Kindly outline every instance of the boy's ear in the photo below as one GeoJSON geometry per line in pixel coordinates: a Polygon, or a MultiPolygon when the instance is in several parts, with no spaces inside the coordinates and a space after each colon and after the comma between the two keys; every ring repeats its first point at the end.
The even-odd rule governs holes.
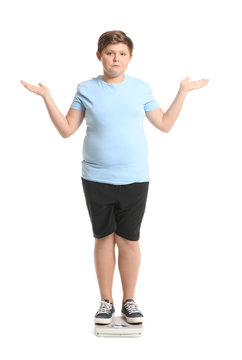
{"type": "Polygon", "coordinates": [[[97,50],[96,55],[99,60],[100,62],[101,60],[101,56],[99,52],[97,50]]]}

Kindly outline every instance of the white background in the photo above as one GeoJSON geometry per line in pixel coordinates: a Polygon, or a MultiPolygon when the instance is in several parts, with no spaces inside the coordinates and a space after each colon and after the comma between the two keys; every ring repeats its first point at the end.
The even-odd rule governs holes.
{"type": "MultiPolygon", "coordinates": [[[[119,359],[139,359],[143,356],[155,359],[232,359],[242,359],[241,338],[242,304],[241,283],[241,205],[242,201],[241,186],[241,79],[241,14],[239,1],[122,1],[21,1],[3,2],[0,9],[1,43],[1,129],[0,136],[1,172],[0,325],[1,337],[0,356],[2,360],[15,359],[119,359]],[[60,111],[66,115],[75,94],[78,83],[103,73],[102,65],[95,56],[99,36],[107,30],[122,30],[134,41],[134,56],[125,73],[146,80],[151,85],[155,98],[165,112],[176,96],[181,81],[188,75],[192,81],[207,77],[210,83],[205,87],[188,93],[178,119],[169,133],[159,132],[145,117],[144,122],[149,148],[150,184],[146,210],[141,229],[140,245],[142,257],[135,299],[145,317],[144,330],[141,338],[129,339],[98,338],[94,334],[93,318],[98,308],[100,299],[93,258],[94,241],[81,183],[82,145],[86,130],[85,121],[74,135],[66,139],[62,138],[52,123],[42,98],[24,88],[20,79],[36,85],[40,82],[47,86],[60,111]]],[[[122,290],[118,269],[116,264],[113,293],[117,314],[121,311],[122,290]]]]}

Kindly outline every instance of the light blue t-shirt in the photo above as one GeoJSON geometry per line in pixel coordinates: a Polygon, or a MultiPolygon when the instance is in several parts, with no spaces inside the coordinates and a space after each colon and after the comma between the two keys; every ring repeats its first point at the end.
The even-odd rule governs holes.
{"type": "Polygon", "coordinates": [[[152,94],[152,90],[149,84],[143,80],[124,74],[125,78],[120,84],[110,84],[104,81],[101,74],[89,80],[83,81],[78,84],[76,93],[70,107],[74,109],[84,110],[87,128],[83,144],[82,177],[87,180],[118,185],[149,181],[148,146],[144,131],[144,125],[145,111],[153,110],[160,107],[152,94]]]}

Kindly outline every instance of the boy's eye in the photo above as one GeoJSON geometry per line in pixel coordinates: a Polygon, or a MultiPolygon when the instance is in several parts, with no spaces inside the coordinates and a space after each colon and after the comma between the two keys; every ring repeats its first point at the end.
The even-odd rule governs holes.
{"type": "MultiPolygon", "coordinates": [[[[107,52],[107,54],[111,54],[113,52],[107,52]]],[[[125,53],[122,53],[120,54],[125,55],[125,53]]]]}

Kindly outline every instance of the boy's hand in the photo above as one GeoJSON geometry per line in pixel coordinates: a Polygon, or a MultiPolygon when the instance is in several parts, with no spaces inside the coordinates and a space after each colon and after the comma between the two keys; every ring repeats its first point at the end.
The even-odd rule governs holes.
{"type": "Polygon", "coordinates": [[[181,89],[186,91],[187,92],[191,90],[198,89],[203,87],[208,84],[209,80],[210,79],[202,79],[195,81],[189,81],[189,77],[187,77],[180,83],[180,87],[181,89]]]}
{"type": "Polygon", "coordinates": [[[49,93],[49,89],[46,87],[41,83],[39,83],[40,87],[32,85],[22,80],[20,82],[30,91],[35,93],[43,97],[47,94],[49,93]]]}

